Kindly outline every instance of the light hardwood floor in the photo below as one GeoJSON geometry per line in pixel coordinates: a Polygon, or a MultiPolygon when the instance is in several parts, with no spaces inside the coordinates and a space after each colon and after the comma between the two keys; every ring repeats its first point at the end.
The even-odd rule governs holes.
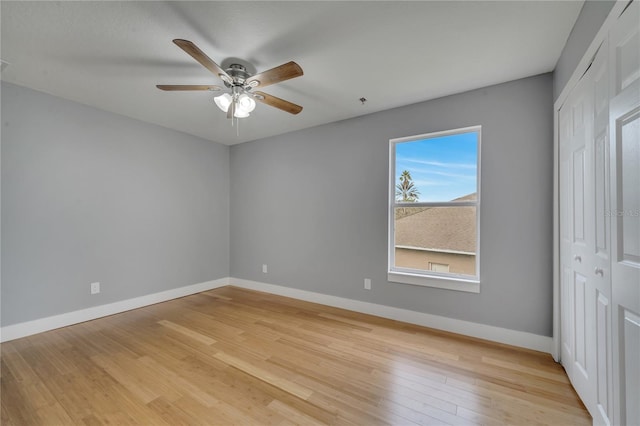
{"type": "Polygon", "coordinates": [[[222,288],[5,343],[1,346],[1,420],[3,425],[53,424],[133,424],[156,425],[202,424],[285,425],[346,424],[350,425],[477,424],[591,424],[591,418],[572,389],[562,368],[547,354],[502,345],[348,311],[232,287],[222,288]]]}

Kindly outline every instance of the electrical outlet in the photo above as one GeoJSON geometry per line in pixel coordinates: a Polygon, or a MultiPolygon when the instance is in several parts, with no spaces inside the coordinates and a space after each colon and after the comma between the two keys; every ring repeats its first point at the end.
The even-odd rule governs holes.
{"type": "Polygon", "coordinates": [[[262,272],[266,274],[267,272],[268,274],[268,268],[266,264],[263,264],[262,267],[262,272]]]}
{"type": "Polygon", "coordinates": [[[369,290],[371,290],[371,279],[365,278],[364,281],[364,289],[369,290]]]}
{"type": "Polygon", "coordinates": [[[90,284],[90,293],[93,294],[91,295],[100,293],[100,284],[99,282],[95,282],[90,284]]]}

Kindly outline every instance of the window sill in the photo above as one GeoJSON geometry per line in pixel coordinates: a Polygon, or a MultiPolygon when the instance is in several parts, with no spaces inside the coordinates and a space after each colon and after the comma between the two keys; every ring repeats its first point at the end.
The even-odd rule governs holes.
{"type": "Polygon", "coordinates": [[[397,283],[414,285],[458,291],[474,293],[480,293],[480,281],[478,280],[452,277],[428,276],[403,272],[389,271],[388,274],[388,281],[397,283]]]}

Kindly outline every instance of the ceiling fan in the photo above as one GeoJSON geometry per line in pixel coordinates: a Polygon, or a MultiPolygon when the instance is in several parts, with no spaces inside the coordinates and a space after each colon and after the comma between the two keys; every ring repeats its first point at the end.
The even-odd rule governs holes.
{"type": "MultiPolygon", "coordinates": [[[[257,101],[293,114],[297,114],[302,111],[302,107],[293,103],[254,89],[261,88],[297,77],[302,76],[303,72],[300,66],[292,61],[266,71],[251,76],[244,65],[233,63],[225,71],[190,41],[176,38],[173,42],[202,65],[220,78],[223,82],[225,87],[231,90],[213,98],[215,103],[222,111],[227,113],[227,118],[246,118],[254,109],[257,101]]],[[[222,87],[214,85],[156,85],[158,89],[169,91],[223,91],[222,87]]]]}

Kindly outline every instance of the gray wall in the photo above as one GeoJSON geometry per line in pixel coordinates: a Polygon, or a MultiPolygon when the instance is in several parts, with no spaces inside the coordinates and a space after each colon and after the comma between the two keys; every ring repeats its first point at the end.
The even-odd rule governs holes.
{"type": "Polygon", "coordinates": [[[545,335],[551,335],[552,137],[552,77],[547,74],[231,147],[224,146],[5,83],[2,83],[2,326],[227,276],[255,280],[545,335]],[[483,125],[482,168],[482,282],[480,295],[386,282],[388,139],[479,124],[483,125]],[[102,294],[89,296],[89,282],[101,281],[102,294]],[[371,292],[361,288],[364,277],[374,279],[371,292]],[[260,272],[263,262],[269,265],[269,274],[260,272]]]}
{"type": "Polygon", "coordinates": [[[609,14],[616,1],[602,1],[586,0],[557,63],[554,73],[554,101],[558,98],[562,90],[567,83],[587,49],[609,14]]]}
{"type": "Polygon", "coordinates": [[[238,145],[231,147],[231,276],[381,304],[549,336],[552,332],[552,205],[553,149],[552,126],[552,75],[545,74],[448,97],[238,145]],[[474,125],[482,124],[481,293],[476,294],[421,287],[387,282],[387,204],[389,139],[474,125]],[[372,291],[363,290],[364,277],[372,278],[372,291]],[[268,264],[268,275],[261,272],[261,264],[268,264]]]}
{"type": "Polygon", "coordinates": [[[10,84],[2,83],[2,280],[1,321],[3,326],[229,276],[229,148],[209,141],[109,113],[10,84]],[[89,296],[89,284],[94,281],[102,282],[102,294],[89,296]]]}

